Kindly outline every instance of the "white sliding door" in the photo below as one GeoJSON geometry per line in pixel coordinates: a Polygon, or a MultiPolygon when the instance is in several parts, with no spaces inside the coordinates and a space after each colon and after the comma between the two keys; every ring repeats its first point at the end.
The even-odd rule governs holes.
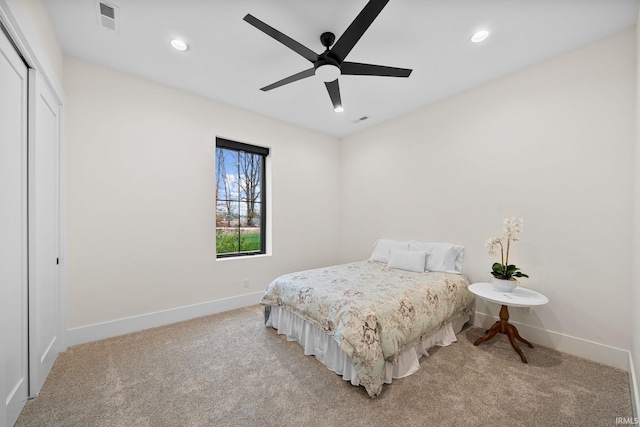
{"type": "Polygon", "coordinates": [[[30,397],[37,396],[62,346],[59,258],[59,144],[60,140],[59,117],[60,108],[40,76],[35,70],[29,70],[29,115],[30,119],[29,132],[29,311],[30,397]]]}
{"type": "Polygon", "coordinates": [[[0,426],[6,425],[11,426],[15,423],[27,399],[28,390],[28,296],[27,179],[27,68],[0,27],[0,329],[0,403],[0,426]]]}

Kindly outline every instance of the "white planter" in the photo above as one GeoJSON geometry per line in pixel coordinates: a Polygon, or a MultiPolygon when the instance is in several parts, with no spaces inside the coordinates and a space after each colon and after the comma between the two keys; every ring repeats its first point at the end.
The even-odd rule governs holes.
{"type": "Polygon", "coordinates": [[[491,282],[495,291],[500,292],[512,292],[518,285],[517,280],[503,280],[499,279],[495,278],[491,278],[491,282]]]}

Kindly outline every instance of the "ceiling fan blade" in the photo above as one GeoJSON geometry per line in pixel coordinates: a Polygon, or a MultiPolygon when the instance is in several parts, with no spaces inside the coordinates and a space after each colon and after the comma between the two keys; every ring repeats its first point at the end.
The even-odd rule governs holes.
{"type": "Polygon", "coordinates": [[[250,14],[247,14],[243,19],[247,22],[263,32],[286,46],[311,62],[317,61],[318,55],[310,49],[277,30],[256,18],[250,14]]]}
{"type": "Polygon", "coordinates": [[[265,87],[261,88],[262,91],[268,91],[290,83],[315,75],[315,68],[311,68],[295,74],[265,87]]]}
{"type": "Polygon", "coordinates": [[[333,105],[334,109],[335,110],[342,107],[340,92],[339,88],[338,79],[330,82],[324,82],[327,89],[333,105]]]}
{"type": "Polygon", "coordinates": [[[402,77],[409,77],[412,71],[412,69],[401,68],[377,65],[351,62],[343,62],[341,66],[341,75],[362,75],[379,76],[402,77]]]}
{"type": "Polygon", "coordinates": [[[370,0],[359,14],[337,41],[331,49],[331,52],[338,57],[341,63],[386,5],[389,0],[370,0]]]}

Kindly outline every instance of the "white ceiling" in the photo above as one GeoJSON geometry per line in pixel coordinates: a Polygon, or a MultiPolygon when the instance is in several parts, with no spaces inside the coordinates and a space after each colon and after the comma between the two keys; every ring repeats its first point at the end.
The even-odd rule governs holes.
{"type": "Polygon", "coordinates": [[[345,112],[335,113],[323,83],[313,76],[267,92],[259,91],[262,87],[310,67],[308,61],[244,21],[243,17],[249,13],[318,53],[324,50],[319,41],[321,32],[332,31],[339,37],[366,4],[363,0],[107,0],[119,8],[119,32],[109,31],[98,24],[97,0],[44,0],[63,49],[67,54],[336,137],[343,137],[532,64],[634,26],[636,21],[638,0],[391,0],[345,60],[414,69],[409,78],[358,76],[340,76],[339,81],[345,112]],[[488,29],[492,33],[484,43],[470,44],[469,37],[478,29],[488,29]],[[177,52],[168,43],[177,37],[186,40],[191,47],[187,52],[177,52]],[[371,119],[354,124],[363,115],[371,119]]]}

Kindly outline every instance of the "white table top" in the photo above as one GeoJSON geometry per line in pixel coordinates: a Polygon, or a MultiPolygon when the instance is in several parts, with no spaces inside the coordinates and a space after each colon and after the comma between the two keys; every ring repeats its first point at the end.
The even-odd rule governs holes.
{"type": "Polygon", "coordinates": [[[525,307],[543,305],[549,302],[548,298],[540,293],[533,290],[518,286],[511,292],[504,292],[494,291],[492,283],[474,283],[468,287],[469,291],[489,301],[495,302],[503,305],[517,307],[525,307]]]}

